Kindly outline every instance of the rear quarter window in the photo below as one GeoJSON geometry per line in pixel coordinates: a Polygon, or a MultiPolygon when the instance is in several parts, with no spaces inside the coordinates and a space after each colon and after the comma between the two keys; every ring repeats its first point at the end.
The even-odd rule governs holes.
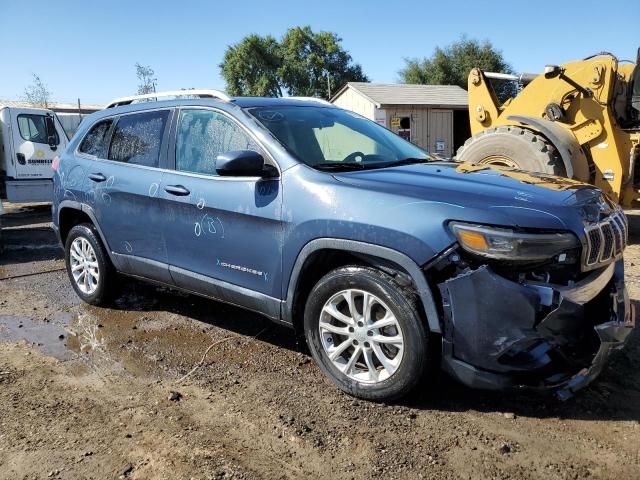
{"type": "Polygon", "coordinates": [[[108,159],[115,161],[151,167],[159,167],[160,149],[165,128],[169,114],[169,110],[163,110],[124,115],[119,118],[114,129],[109,150],[108,159]]]}
{"type": "Polygon", "coordinates": [[[107,140],[107,135],[113,122],[112,118],[98,122],[91,128],[82,141],[78,149],[78,152],[103,158],[106,156],[107,140]]]}

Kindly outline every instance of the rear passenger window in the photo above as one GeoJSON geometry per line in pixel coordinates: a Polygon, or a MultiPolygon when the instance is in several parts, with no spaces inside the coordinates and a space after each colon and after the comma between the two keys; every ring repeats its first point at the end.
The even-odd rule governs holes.
{"type": "Polygon", "coordinates": [[[168,109],[164,110],[125,115],[121,116],[117,121],[112,138],[108,158],[115,161],[151,167],[159,167],[160,148],[165,127],[169,113],[168,109]]]}
{"type": "Polygon", "coordinates": [[[216,175],[216,157],[223,153],[238,150],[249,150],[260,151],[259,147],[241,127],[224,115],[210,110],[196,109],[184,109],[180,111],[178,130],[176,141],[176,170],[211,175],[216,175]]]}
{"type": "Polygon", "coordinates": [[[106,138],[113,122],[113,119],[107,119],[99,122],[91,128],[82,141],[78,149],[80,153],[83,153],[98,157],[106,157],[106,138]]]}

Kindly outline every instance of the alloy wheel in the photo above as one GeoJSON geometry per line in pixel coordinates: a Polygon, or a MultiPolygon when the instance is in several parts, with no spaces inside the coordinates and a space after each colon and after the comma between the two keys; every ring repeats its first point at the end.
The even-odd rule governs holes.
{"type": "Polygon", "coordinates": [[[394,374],[400,365],[404,351],[403,333],[395,315],[383,301],[375,295],[367,291],[355,289],[347,289],[334,294],[325,304],[320,315],[319,328],[321,342],[325,353],[334,366],[346,376],[361,383],[376,383],[386,380],[394,374]]]}
{"type": "Polygon", "coordinates": [[[78,237],[72,241],[70,249],[70,260],[71,272],[76,285],[84,294],[89,295],[93,294],[98,287],[100,276],[99,264],[93,247],[89,241],[83,237],[78,237]]]}

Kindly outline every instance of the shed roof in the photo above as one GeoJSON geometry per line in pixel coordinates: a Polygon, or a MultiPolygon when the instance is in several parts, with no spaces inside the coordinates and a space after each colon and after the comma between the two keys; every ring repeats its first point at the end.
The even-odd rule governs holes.
{"type": "MultiPolygon", "coordinates": [[[[48,102],[48,109],[53,111],[63,113],[67,112],[70,113],[78,113],[78,104],[76,103],[48,102]]],[[[35,106],[30,102],[19,100],[10,100],[0,99],[0,107],[31,108],[42,108],[35,106]]],[[[85,104],[81,103],[80,108],[81,113],[91,113],[103,109],[105,105],[89,104],[85,104]]]]}
{"type": "Polygon", "coordinates": [[[435,85],[401,84],[371,83],[363,82],[349,82],[331,99],[332,103],[349,88],[353,88],[374,103],[379,108],[385,105],[410,105],[443,106],[463,108],[467,109],[468,103],[467,91],[456,85],[435,85]]]}

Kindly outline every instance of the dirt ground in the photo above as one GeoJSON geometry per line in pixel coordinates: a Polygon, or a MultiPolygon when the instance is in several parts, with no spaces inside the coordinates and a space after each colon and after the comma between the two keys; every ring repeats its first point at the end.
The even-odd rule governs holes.
{"type": "MultiPolygon", "coordinates": [[[[634,334],[626,350],[616,353],[607,369],[595,383],[565,403],[537,395],[495,394],[469,390],[444,377],[396,405],[381,405],[359,401],[338,392],[323,376],[289,330],[271,324],[261,317],[230,306],[131,281],[123,282],[121,299],[109,310],[80,304],[69,283],[50,228],[48,206],[10,209],[4,220],[5,253],[0,257],[0,479],[64,478],[199,479],[379,478],[392,479],[437,478],[627,479],[640,478],[640,334],[634,334]],[[195,368],[212,345],[200,367],[195,368]]],[[[627,256],[627,282],[633,301],[640,302],[640,212],[630,212],[632,234],[627,256]]]]}

